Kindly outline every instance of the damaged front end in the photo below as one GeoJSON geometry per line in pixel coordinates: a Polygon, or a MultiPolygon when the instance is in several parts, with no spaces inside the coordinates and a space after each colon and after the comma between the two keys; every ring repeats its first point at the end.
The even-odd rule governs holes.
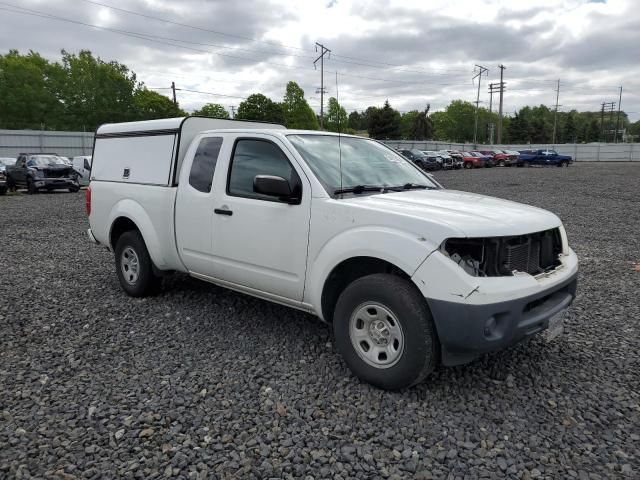
{"type": "Polygon", "coordinates": [[[470,275],[478,277],[489,277],[512,276],[520,271],[534,276],[552,271],[561,264],[559,256],[562,252],[562,239],[559,227],[549,230],[523,235],[499,237],[475,238],[449,238],[441,244],[440,251],[461,267],[470,275]]]}

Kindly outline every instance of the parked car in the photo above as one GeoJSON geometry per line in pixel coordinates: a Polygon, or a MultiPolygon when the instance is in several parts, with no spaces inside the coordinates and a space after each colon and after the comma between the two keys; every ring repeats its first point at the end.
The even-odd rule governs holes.
{"type": "Polygon", "coordinates": [[[489,168],[495,166],[495,162],[493,156],[494,155],[486,155],[478,151],[472,151],[471,154],[479,158],[483,158],[485,162],[485,167],[489,168]]]}
{"type": "Polygon", "coordinates": [[[483,150],[479,152],[484,155],[488,155],[492,156],[493,161],[495,165],[503,167],[507,166],[511,166],[513,161],[515,161],[515,157],[503,151],[499,150],[483,150]]]}
{"type": "Polygon", "coordinates": [[[419,167],[424,170],[429,171],[441,169],[438,163],[436,157],[430,157],[426,155],[421,151],[416,149],[409,150],[403,149],[398,152],[410,160],[419,167]]]}
{"type": "Polygon", "coordinates": [[[454,163],[454,168],[456,169],[460,169],[464,167],[464,163],[462,154],[458,151],[454,150],[445,150],[442,152],[445,152],[449,154],[453,159],[454,163]]]}
{"type": "Polygon", "coordinates": [[[72,163],[74,170],[78,173],[79,177],[79,182],[81,186],[85,186],[89,185],[91,168],[92,156],[77,156],[73,158],[72,163]]]}
{"type": "Polygon", "coordinates": [[[484,156],[477,156],[472,154],[472,152],[468,152],[460,152],[462,156],[463,164],[464,168],[468,169],[475,168],[484,168],[486,165],[486,160],[484,156]]]}
{"type": "Polygon", "coordinates": [[[335,345],[352,371],[362,379],[384,389],[402,389],[421,381],[439,364],[454,365],[468,362],[482,354],[505,348],[543,331],[549,340],[561,332],[564,313],[575,297],[578,262],[558,216],[544,210],[491,197],[444,189],[395,151],[371,139],[314,131],[290,130],[270,124],[193,117],[104,125],[96,131],[91,183],[85,194],[91,239],[115,252],[116,274],[125,293],[139,298],[157,289],[160,275],[173,271],[184,272],[196,278],[315,314],[333,326],[335,345]]]}
{"type": "Polygon", "coordinates": [[[436,151],[421,151],[430,158],[434,158],[439,165],[440,169],[446,169],[446,170],[454,168],[453,161],[452,157],[448,154],[436,151]]]}
{"type": "Polygon", "coordinates": [[[55,154],[27,153],[21,153],[18,157],[15,165],[6,167],[7,179],[8,186],[14,188],[26,187],[29,193],[34,194],[43,189],[49,190],[60,189],[67,189],[72,192],[78,192],[79,186],[77,175],[73,168],[65,163],[62,158],[55,154]]]}
{"type": "Polygon", "coordinates": [[[541,149],[535,150],[521,150],[518,159],[518,166],[545,165],[549,166],[568,167],[573,161],[571,156],[558,154],[555,150],[541,149]]]}

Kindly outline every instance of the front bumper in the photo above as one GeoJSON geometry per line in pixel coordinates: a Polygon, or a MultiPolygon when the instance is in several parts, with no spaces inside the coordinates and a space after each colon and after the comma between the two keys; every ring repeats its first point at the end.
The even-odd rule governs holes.
{"type": "Polygon", "coordinates": [[[34,178],[34,186],[39,189],[60,189],[74,187],[79,187],[79,184],[77,180],[70,178],[34,178]]]}
{"type": "Polygon", "coordinates": [[[459,365],[470,361],[485,353],[500,350],[515,344],[546,329],[552,317],[569,307],[575,298],[577,285],[577,272],[560,284],[536,294],[497,303],[481,305],[472,305],[441,300],[428,299],[442,348],[442,362],[446,365],[459,365]]]}
{"type": "Polygon", "coordinates": [[[561,264],[554,271],[535,277],[525,273],[502,277],[476,277],[469,275],[460,267],[439,252],[433,252],[414,273],[412,279],[426,299],[430,308],[441,345],[442,361],[444,365],[456,365],[466,363],[486,353],[503,349],[548,328],[550,318],[568,307],[575,298],[577,283],[578,261],[574,252],[566,246],[566,253],[559,257],[561,264]]]}

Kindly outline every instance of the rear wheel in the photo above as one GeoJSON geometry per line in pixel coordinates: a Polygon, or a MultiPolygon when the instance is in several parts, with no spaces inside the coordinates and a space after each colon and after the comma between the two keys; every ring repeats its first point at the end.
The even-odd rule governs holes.
{"type": "Polygon", "coordinates": [[[153,273],[153,264],[141,234],[135,230],[124,232],[120,237],[116,243],[115,254],[116,272],[121,285],[127,294],[134,297],[141,297],[149,295],[156,291],[160,284],[160,279],[153,273]]]}
{"type": "Polygon", "coordinates": [[[75,193],[79,191],[79,187],[75,186],[74,187],[70,187],[69,190],[70,193],[75,193]]]}
{"type": "Polygon", "coordinates": [[[498,163],[498,166],[503,167],[507,166],[506,165],[505,161],[504,160],[500,160],[498,163]]]}
{"type": "Polygon", "coordinates": [[[562,168],[563,167],[568,167],[568,162],[566,161],[561,161],[558,166],[562,168]]]}
{"type": "Polygon", "coordinates": [[[380,388],[391,390],[406,388],[421,382],[437,365],[439,346],[431,315],[425,300],[415,286],[409,281],[391,274],[373,274],[354,281],[341,294],[336,305],[333,325],[336,345],[352,372],[361,379],[380,388]]]}
{"type": "Polygon", "coordinates": [[[7,187],[0,187],[0,195],[5,195],[7,191],[7,187]]]}

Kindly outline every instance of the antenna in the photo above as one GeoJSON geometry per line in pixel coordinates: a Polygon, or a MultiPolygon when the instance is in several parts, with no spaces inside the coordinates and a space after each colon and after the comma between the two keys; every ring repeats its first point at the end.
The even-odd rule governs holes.
{"type": "Polygon", "coordinates": [[[338,78],[338,73],[336,70],[335,74],[336,88],[336,102],[338,106],[338,134],[339,156],[339,161],[340,183],[340,188],[342,191],[343,185],[342,174],[341,151],[341,120],[339,99],[338,78]]]}

